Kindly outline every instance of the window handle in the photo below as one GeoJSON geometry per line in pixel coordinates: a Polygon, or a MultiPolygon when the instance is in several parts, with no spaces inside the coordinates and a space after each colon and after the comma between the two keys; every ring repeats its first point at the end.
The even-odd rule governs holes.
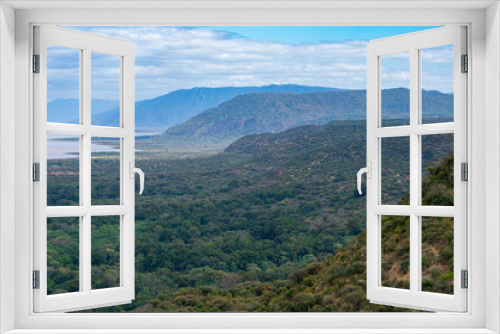
{"type": "Polygon", "coordinates": [[[133,161],[132,160],[129,164],[130,178],[133,179],[134,179],[135,175],[135,173],[139,174],[140,180],[140,188],[139,195],[142,195],[144,188],[144,180],[145,176],[143,171],[140,168],[136,168],[133,161]]]}
{"type": "Polygon", "coordinates": [[[357,188],[360,195],[362,194],[361,185],[362,180],[362,176],[365,172],[367,174],[367,178],[371,178],[371,162],[367,162],[367,167],[361,168],[357,173],[357,188]]]}

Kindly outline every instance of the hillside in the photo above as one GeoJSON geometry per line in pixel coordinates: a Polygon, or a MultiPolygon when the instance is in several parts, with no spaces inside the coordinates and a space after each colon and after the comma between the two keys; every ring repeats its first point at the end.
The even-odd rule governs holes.
{"type": "MultiPolygon", "coordinates": [[[[296,93],[302,93],[338,90],[334,88],[301,86],[291,85],[273,85],[258,87],[240,87],[202,88],[183,89],[174,91],[156,98],[137,102],[135,111],[136,117],[136,128],[146,128],[165,129],[182,123],[206,110],[217,106],[239,95],[251,93],[281,93],[285,92],[296,93]]],[[[95,125],[104,125],[115,124],[118,119],[119,109],[113,109],[99,116],[95,121],[95,125]]]]}
{"type": "MultiPolygon", "coordinates": [[[[136,197],[136,299],[129,305],[100,309],[96,311],[131,311],[147,305],[160,296],[174,298],[179,293],[208,286],[214,294],[221,292],[226,299],[227,290],[237,285],[251,287],[285,284],[294,270],[302,269],[312,262],[324,262],[341,249],[353,243],[354,237],[363,231],[365,218],[365,199],[356,192],[356,171],[365,165],[366,122],[362,121],[333,121],[321,126],[310,125],[297,127],[283,132],[252,135],[237,140],[222,153],[206,157],[175,159],[156,156],[147,151],[136,152],[136,165],[147,174],[147,185],[142,196],[136,197]]],[[[78,287],[78,224],[66,222],[65,218],[48,220],[49,289],[51,293],[69,291],[78,287]]],[[[92,239],[99,245],[92,254],[93,280],[100,287],[117,281],[116,259],[119,247],[119,225],[102,219],[92,222],[92,239]]],[[[47,205],[70,205],[78,202],[78,179],[72,171],[78,170],[79,162],[75,159],[48,160],[47,205]]],[[[94,156],[93,162],[100,172],[93,175],[92,200],[99,199],[102,205],[111,204],[121,191],[113,176],[119,169],[119,156],[111,151],[94,156]]],[[[446,157],[453,148],[453,143],[444,135],[434,141],[434,148],[421,156],[425,166],[432,166],[446,157]]],[[[404,146],[394,146],[384,179],[395,184],[407,167],[401,157],[405,155],[404,146]]],[[[401,188],[385,188],[384,196],[401,202],[401,188]]],[[[426,187],[431,197],[437,199],[448,191],[446,187],[432,188],[426,187]]],[[[436,169],[436,179],[450,171],[436,169]]],[[[229,292],[233,297],[238,292],[254,296],[252,291],[229,292]]],[[[436,270],[429,261],[431,274],[436,270]]]]}
{"type": "MultiPolygon", "coordinates": [[[[335,255],[327,258],[323,261],[309,263],[304,268],[293,271],[287,279],[268,282],[254,281],[240,282],[235,278],[216,285],[182,289],[173,293],[162,295],[145,305],[134,310],[136,312],[368,312],[407,311],[411,310],[372,304],[366,299],[366,233],[362,232],[354,238],[353,243],[337,251],[335,255]]],[[[422,237],[423,249],[423,291],[453,294],[453,221],[447,218],[429,218],[423,221],[422,237]]],[[[408,288],[409,262],[409,226],[406,218],[388,217],[383,220],[382,232],[383,236],[382,249],[384,255],[382,285],[391,287],[408,288]]],[[[424,195],[424,201],[433,202],[441,199],[443,188],[449,190],[449,178],[453,179],[453,153],[434,168],[430,168],[430,174],[424,181],[431,190],[424,195]]],[[[447,198],[448,203],[453,198],[447,198]]]]}
{"type": "MultiPolygon", "coordinates": [[[[366,90],[356,91],[337,91],[297,94],[258,94],[254,93],[238,96],[216,107],[203,112],[184,123],[168,129],[162,136],[162,140],[171,146],[180,145],[203,145],[207,143],[228,143],[247,135],[266,132],[275,133],[306,124],[322,125],[334,120],[362,120],[366,118],[366,90]]],[[[382,91],[382,105],[385,119],[398,119],[407,117],[409,108],[409,89],[397,88],[382,91]]],[[[426,112],[426,117],[448,117],[453,115],[453,95],[423,91],[423,108],[426,112]]]]}
{"type": "MultiPolygon", "coordinates": [[[[77,124],[79,119],[79,111],[80,103],[79,99],[57,99],[47,103],[47,121],[50,122],[77,124]]],[[[91,104],[92,112],[92,116],[96,115],[117,107],[120,103],[117,101],[102,100],[96,99],[92,99],[91,104]]]]}
{"type": "MultiPolygon", "coordinates": [[[[325,260],[347,245],[364,229],[365,212],[364,197],[357,194],[355,181],[356,171],[365,164],[365,121],[334,121],[322,126],[302,126],[280,133],[269,133],[244,137],[229,146],[225,152],[214,156],[184,159],[172,159],[153,157],[147,152],[137,152],[136,164],[146,172],[148,185],[143,195],[136,199],[136,298],[132,304],[98,311],[129,311],[145,305],[158,296],[178,293],[179,289],[200,288],[206,286],[224,289],[239,284],[254,286],[256,281],[266,284],[286,280],[294,270],[304,268],[308,263],[325,260]]],[[[436,148],[423,156],[424,166],[433,166],[453,149],[453,143],[441,135],[435,143],[436,148]]],[[[395,183],[406,167],[400,157],[404,155],[404,148],[396,146],[388,164],[386,181],[395,183]]],[[[60,198],[63,202],[67,195],[51,181],[49,198],[60,198]]],[[[401,189],[388,188],[383,195],[401,202],[401,189]]],[[[119,193],[119,189],[108,182],[108,192],[119,193]]],[[[100,267],[105,272],[109,272],[110,263],[104,262],[100,267]]],[[[102,159],[103,164],[116,165],[107,156],[102,159]]]]}

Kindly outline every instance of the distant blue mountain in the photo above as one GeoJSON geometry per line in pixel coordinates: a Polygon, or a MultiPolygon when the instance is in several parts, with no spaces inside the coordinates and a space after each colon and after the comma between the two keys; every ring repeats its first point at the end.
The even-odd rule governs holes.
{"type": "MultiPolygon", "coordinates": [[[[208,109],[216,107],[223,103],[228,101],[237,96],[252,93],[294,93],[299,94],[306,93],[332,91],[341,91],[342,89],[322,87],[315,87],[287,84],[289,85],[273,85],[258,87],[233,87],[211,88],[197,88],[177,90],[150,100],[145,100],[137,102],[135,111],[137,128],[149,128],[166,129],[182,123],[208,109]]],[[[118,126],[118,120],[119,108],[102,113],[94,119],[93,124],[98,125],[107,125],[118,126]]]]}
{"type": "MultiPolygon", "coordinates": [[[[50,122],[77,124],[79,123],[79,99],[57,99],[47,103],[47,121],[50,122]]],[[[101,100],[97,99],[91,100],[92,116],[96,115],[111,109],[117,108],[119,105],[118,101],[101,100]]]]}

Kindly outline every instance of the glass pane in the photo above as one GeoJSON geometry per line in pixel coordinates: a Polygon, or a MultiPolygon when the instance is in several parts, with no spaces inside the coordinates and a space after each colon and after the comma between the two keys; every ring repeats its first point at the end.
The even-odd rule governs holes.
{"type": "Polygon", "coordinates": [[[454,290],[454,218],[422,217],[422,291],[450,294],[453,294],[454,290]]]}
{"type": "Polygon", "coordinates": [[[94,52],[92,52],[91,59],[91,84],[92,100],[91,121],[92,125],[120,127],[120,93],[121,57],[115,55],[111,55],[94,52]]]}
{"type": "Polygon", "coordinates": [[[119,138],[92,137],[91,149],[92,191],[92,205],[120,205],[120,148],[121,146],[119,138]]]}
{"type": "Polygon", "coordinates": [[[382,254],[381,279],[382,286],[406,289],[410,289],[410,280],[409,276],[410,272],[410,218],[405,216],[382,216],[381,219],[382,254]]]}
{"type": "Polygon", "coordinates": [[[51,45],[47,45],[47,122],[79,124],[80,120],[80,58],[81,50],[75,49],[51,45]]]}
{"type": "Polygon", "coordinates": [[[449,122],[454,120],[454,55],[453,45],[444,46],[426,49],[421,49],[421,68],[422,72],[421,77],[422,93],[421,97],[422,101],[422,124],[445,122],[449,122]]]}
{"type": "Polygon", "coordinates": [[[66,217],[62,218],[47,218],[47,294],[51,295],[55,294],[79,291],[79,219],[78,217],[66,217]]]}
{"type": "Polygon", "coordinates": [[[80,167],[79,152],[80,154],[80,135],[47,134],[47,206],[75,206],[79,205],[79,189],[80,167]]]}
{"type": "Polygon", "coordinates": [[[421,137],[422,153],[422,205],[443,206],[454,206],[454,158],[453,154],[454,144],[454,134],[438,134],[436,135],[425,135],[421,137]]]}
{"type": "Polygon", "coordinates": [[[381,56],[381,86],[382,90],[381,95],[381,126],[387,126],[410,125],[410,95],[409,91],[410,83],[410,55],[408,51],[403,53],[381,56]]]}
{"type": "Polygon", "coordinates": [[[397,205],[399,204],[408,205],[410,201],[409,197],[410,183],[410,142],[409,137],[391,137],[391,138],[381,138],[381,184],[382,192],[381,196],[382,204],[387,205],[397,205]]]}
{"type": "Polygon", "coordinates": [[[92,289],[98,289],[116,287],[120,286],[120,216],[104,216],[100,217],[91,217],[92,229],[91,240],[91,259],[92,263],[91,276],[91,283],[92,289]]]}

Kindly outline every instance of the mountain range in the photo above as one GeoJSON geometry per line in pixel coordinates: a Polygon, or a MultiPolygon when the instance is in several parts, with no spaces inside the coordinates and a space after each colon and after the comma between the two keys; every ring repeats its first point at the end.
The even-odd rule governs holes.
{"type": "MultiPolygon", "coordinates": [[[[322,125],[334,120],[361,120],[366,119],[366,90],[347,90],[345,91],[333,91],[298,94],[284,93],[252,93],[238,96],[214,108],[209,109],[181,124],[168,129],[162,136],[162,140],[168,143],[194,143],[201,144],[209,142],[214,143],[228,143],[247,135],[268,132],[274,133],[279,132],[302,125],[322,125]]],[[[404,88],[382,90],[382,104],[383,116],[385,120],[391,120],[409,118],[409,90],[404,88]]],[[[422,102],[422,109],[426,118],[445,118],[453,115],[453,95],[445,94],[434,91],[423,91],[422,102]]]]}
{"type": "MultiPolygon", "coordinates": [[[[57,99],[47,103],[47,121],[50,122],[62,123],[77,124],[79,123],[79,115],[80,99],[57,99]]],[[[109,110],[115,108],[119,106],[119,101],[113,101],[96,99],[92,99],[91,103],[92,113],[92,117],[98,114],[109,110]]]]}
{"type": "MultiPolygon", "coordinates": [[[[268,132],[277,132],[305,124],[324,124],[332,120],[349,120],[366,119],[366,90],[345,90],[336,88],[290,85],[273,85],[258,87],[234,87],[182,89],[151,99],[136,102],[136,129],[168,130],[164,136],[165,140],[207,140],[236,139],[248,134],[268,132]]],[[[402,88],[382,90],[382,107],[384,118],[395,119],[407,117],[409,110],[409,90],[402,88]]],[[[447,117],[453,115],[453,95],[441,93],[437,91],[423,91],[422,108],[425,117],[447,117]]],[[[47,103],[47,121],[78,124],[79,99],[58,99],[47,103]]],[[[119,126],[119,101],[92,99],[92,125],[119,126]]]]}
{"type": "MultiPolygon", "coordinates": [[[[341,91],[340,89],[323,87],[315,87],[287,84],[289,85],[271,85],[259,87],[236,87],[204,88],[180,89],[155,98],[136,102],[135,110],[136,120],[136,128],[161,129],[165,130],[170,127],[183,123],[189,119],[208,109],[216,107],[225,102],[237,96],[252,93],[294,93],[298,94],[303,93],[333,91],[341,91]]],[[[95,118],[94,124],[99,125],[118,126],[118,119],[119,109],[115,108],[107,111],[95,118]]]]}

